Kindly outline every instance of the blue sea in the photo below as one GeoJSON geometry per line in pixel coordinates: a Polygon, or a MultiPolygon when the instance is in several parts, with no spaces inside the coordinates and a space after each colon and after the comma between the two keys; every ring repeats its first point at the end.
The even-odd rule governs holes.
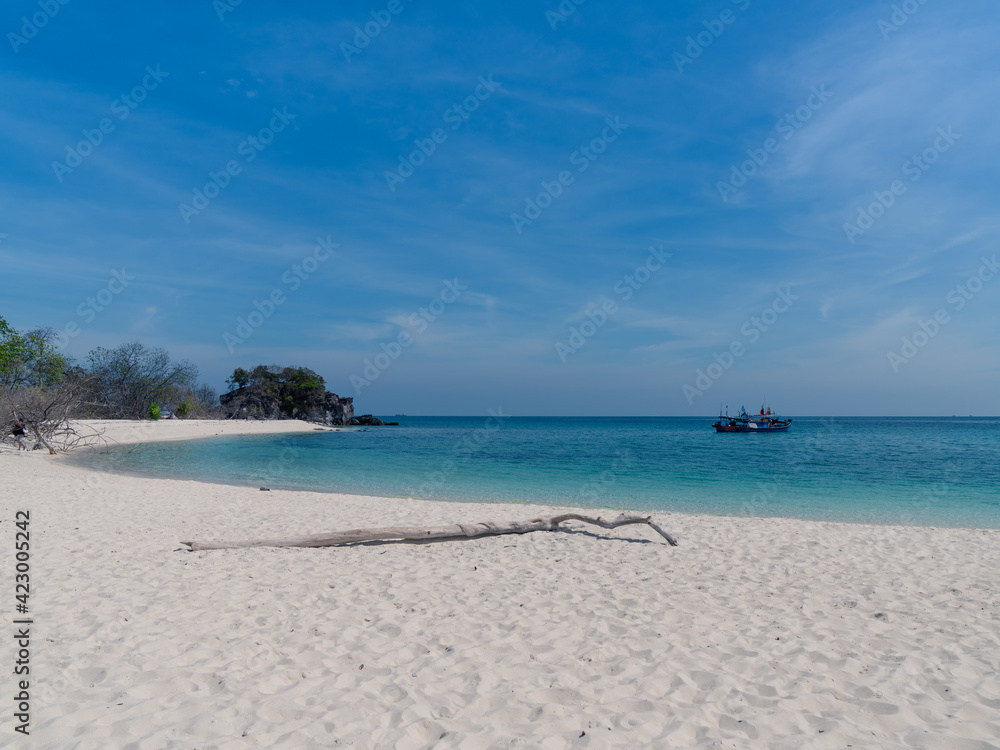
{"type": "Polygon", "coordinates": [[[711,428],[712,418],[595,418],[383,417],[400,421],[399,427],[354,428],[291,435],[231,437],[143,445],[82,454],[72,460],[100,470],[251,486],[456,501],[553,504],[603,508],[892,524],[1000,528],[1000,418],[795,418],[789,432],[766,434],[718,434],[711,428]]]}

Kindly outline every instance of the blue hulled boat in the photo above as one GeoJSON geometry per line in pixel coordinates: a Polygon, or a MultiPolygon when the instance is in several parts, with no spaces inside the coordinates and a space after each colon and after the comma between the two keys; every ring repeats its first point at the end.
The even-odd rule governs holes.
{"type": "Polygon", "coordinates": [[[759,415],[749,415],[744,408],[738,416],[730,416],[727,409],[724,416],[721,412],[717,422],[712,425],[718,432],[768,432],[787,431],[791,425],[792,419],[784,419],[771,413],[770,407],[766,408],[762,406],[759,415]]]}

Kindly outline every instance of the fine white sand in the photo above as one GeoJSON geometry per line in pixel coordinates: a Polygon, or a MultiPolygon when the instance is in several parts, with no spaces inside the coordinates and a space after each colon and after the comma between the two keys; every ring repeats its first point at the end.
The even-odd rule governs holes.
{"type": "MultiPolygon", "coordinates": [[[[984,530],[932,529],[660,514],[657,519],[680,540],[674,549],[644,526],[607,531],[581,525],[570,531],[433,543],[367,545],[348,548],[182,551],[179,540],[277,537],[372,526],[524,519],[553,511],[548,507],[448,503],[284,491],[108,475],[79,469],[38,452],[21,454],[0,448],[0,567],[8,592],[2,613],[13,628],[14,511],[31,510],[32,734],[28,740],[13,733],[13,637],[4,638],[0,745],[54,748],[512,748],[911,748],[983,750],[1000,746],[1000,532],[984,530]]],[[[250,431],[315,429],[303,423],[176,422],[109,424],[108,434],[123,442],[250,431]]]]}

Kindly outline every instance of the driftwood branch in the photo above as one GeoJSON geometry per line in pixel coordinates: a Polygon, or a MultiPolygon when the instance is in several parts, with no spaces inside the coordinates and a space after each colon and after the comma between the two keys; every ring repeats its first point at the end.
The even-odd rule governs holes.
{"type": "Polygon", "coordinates": [[[272,539],[241,541],[185,541],[180,543],[190,547],[191,551],[255,547],[323,547],[377,541],[434,540],[524,533],[555,530],[565,521],[575,520],[610,529],[633,524],[645,524],[657,532],[672,546],[677,546],[676,539],[648,517],[623,514],[610,521],[574,513],[568,513],[546,518],[537,518],[525,522],[458,524],[440,527],[423,528],[417,527],[395,527],[368,529],[360,529],[287,539],[272,539]]]}

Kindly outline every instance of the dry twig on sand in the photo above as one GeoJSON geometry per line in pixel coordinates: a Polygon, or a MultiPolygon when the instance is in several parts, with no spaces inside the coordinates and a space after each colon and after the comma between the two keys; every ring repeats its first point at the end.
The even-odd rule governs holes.
{"type": "Polygon", "coordinates": [[[672,546],[677,546],[676,539],[654,522],[651,517],[622,514],[610,521],[576,513],[566,513],[552,517],[532,519],[526,522],[458,524],[440,527],[395,527],[368,529],[361,529],[286,539],[270,539],[233,542],[225,541],[185,541],[180,543],[189,546],[191,551],[254,547],[320,547],[377,541],[410,541],[451,539],[557,530],[563,522],[573,520],[587,523],[610,529],[633,524],[645,524],[652,528],[672,546]]]}

